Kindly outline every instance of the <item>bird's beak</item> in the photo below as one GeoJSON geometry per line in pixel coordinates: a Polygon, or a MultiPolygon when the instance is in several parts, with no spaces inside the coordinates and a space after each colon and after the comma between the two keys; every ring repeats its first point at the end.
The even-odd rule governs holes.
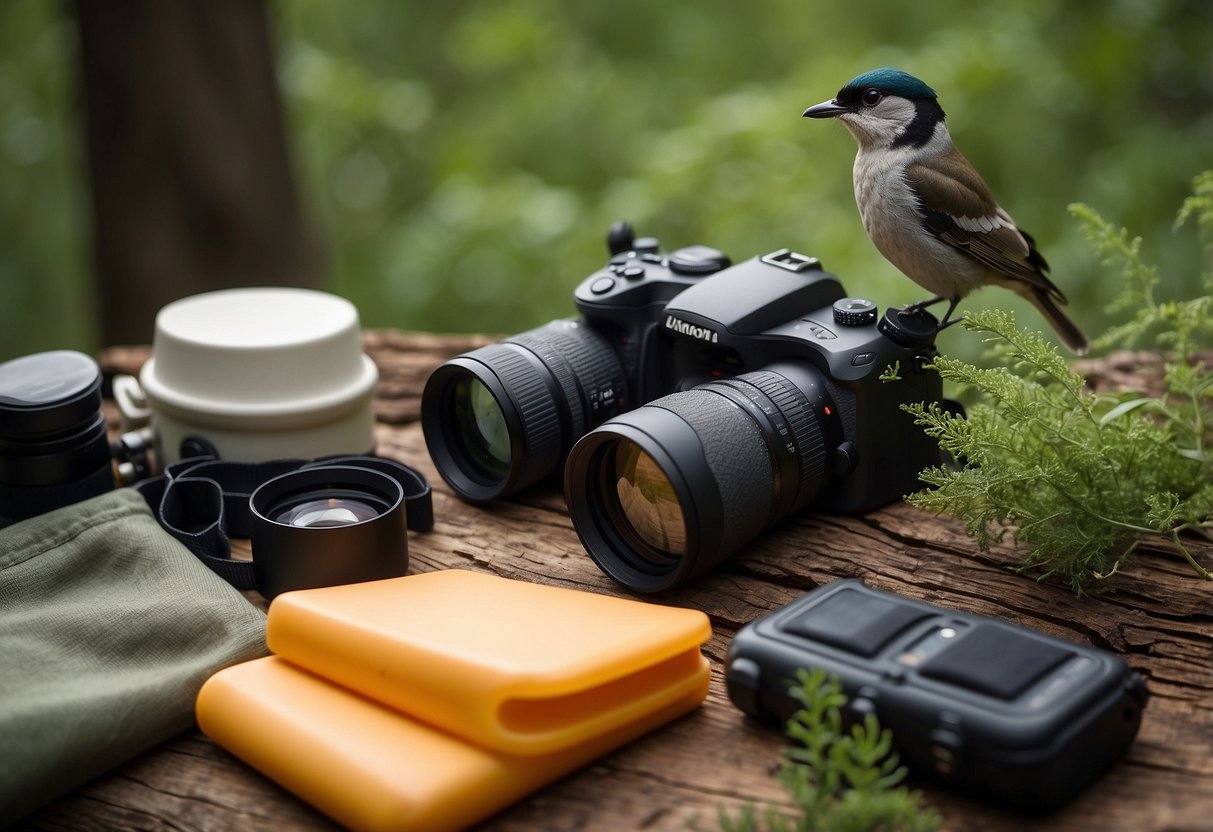
{"type": "Polygon", "coordinates": [[[811,107],[805,110],[801,116],[811,118],[832,118],[847,113],[852,112],[850,108],[844,107],[837,104],[836,100],[831,100],[811,107]]]}

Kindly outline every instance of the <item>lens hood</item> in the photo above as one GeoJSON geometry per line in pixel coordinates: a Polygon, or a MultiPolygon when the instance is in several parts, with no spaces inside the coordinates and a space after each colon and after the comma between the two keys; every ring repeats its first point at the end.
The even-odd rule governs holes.
{"type": "Polygon", "coordinates": [[[404,489],[395,478],[370,468],[342,465],[321,465],[288,472],[265,482],[250,497],[253,566],[259,591],[268,599],[286,591],[391,578],[407,574],[408,562],[404,489]]]}

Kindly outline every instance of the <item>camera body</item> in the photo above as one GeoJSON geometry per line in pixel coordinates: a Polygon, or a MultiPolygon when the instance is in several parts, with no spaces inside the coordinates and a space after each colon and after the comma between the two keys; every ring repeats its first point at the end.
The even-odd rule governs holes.
{"type": "Polygon", "coordinates": [[[576,530],[590,555],[610,576],[636,591],[654,592],[689,579],[731,554],[780,518],[809,506],[835,513],[859,513],[887,504],[916,489],[920,470],[940,462],[940,451],[900,405],[941,400],[941,380],[929,365],[938,324],[925,310],[890,310],[880,319],[875,302],[847,296],[839,280],[815,259],[784,249],[734,265],[714,247],[694,245],[663,254],[655,238],[635,238],[627,224],[617,224],[608,235],[609,262],[580,283],[573,295],[581,319],[557,321],[457,357],[432,373],[422,397],[422,423],[428,448],[442,477],[464,498],[477,504],[508,496],[564,468],[565,493],[576,530]]]}
{"type": "Polygon", "coordinates": [[[857,580],[840,580],[812,591],[784,607],[750,622],[737,633],[728,649],[725,672],[728,696],[745,714],[762,722],[783,725],[802,705],[788,693],[797,670],[820,668],[838,679],[849,699],[844,721],[856,722],[871,712],[890,731],[901,760],[912,772],[1019,811],[1048,812],[1064,804],[1126,753],[1137,732],[1148,694],[1144,681],[1119,658],[1107,652],[1049,636],[993,618],[962,613],[872,589],[857,580]]]}
{"type": "Polygon", "coordinates": [[[656,241],[641,239],[640,248],[614,254],[607,266],[586,278],[574,291],[574,302],[586,321],[616,347],[628,386],[620,411],[713,381],[798,361],[819,371],[821,388],[813,401],[837,486],[820,495],[815,506],[834,513],[859,513],[888,504],[916,487],[920,470],[939,462],[939,447],[900,411],[901,404],[940,400],[943,388],[937,373],[923,368],[934,353],[935,319],[926,312],[900,319],[894,309],[881,325],[874,302],[848,297],[838,277],[822,268],[819,260],[785,249],[730,265],[724,254],[705,246],[691,246],[664,256],[656,251],[656,241]],[[879,377],[893,366],[899,378],[884,382],[879,377]]]}

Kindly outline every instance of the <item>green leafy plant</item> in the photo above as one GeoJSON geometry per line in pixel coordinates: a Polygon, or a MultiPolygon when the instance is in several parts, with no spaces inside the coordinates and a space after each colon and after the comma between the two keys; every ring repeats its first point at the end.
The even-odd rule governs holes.
{"type": "Polygon", "coordinates": [[[848,701],[838,680],[819,669],[798,671],[791,694],[802,706],[790,720],[786,730],[793,743],[787,751],[778,777],[800,810],[796,817],[789,817],[769,806],[761,816],[753,805],[746,806],[734,817],[720,809],[719,822],[723,832],[756,832],[764,826],[774,832],[933,832],[943,823],[937,812],[922,805],[920,794],[899,785],[907,772],[891,749],[891,731],[881,728],[875,716],[870,714],[848,731],[843,726],[842,709],[848,701]]]}
{"type": "MultiPolygon", "coordinates": [[[[1134,347],[1150,337],[1165,354],[1162,395],[1093,393],[1052,346],[1036,333],[1018,329],[1011,314],[988,310],[965,318],[964,328],[986,335],[1001,366],[982,368],[941,355],[934,363],[943,378],[976,391],[980,398],[964,420],[933,404],[907,408],[943,448],[964,464],[956,469],[940,467],[923,472],[922,480],[935,488],[910,496],[911,504],[961,518],[982,551],[1008,535],[1030,547],[1022,566],[1066,580],[1079,595],[1117,571],[1146,537],[1159,536],[1168,539],[1202,579],[1213,578],[1193,557],[1184,540],[1185,532],[1207,535],[1213,524],[1213,368],[1199,357],[1213,339],[1213,268],[1204,273],[1206,295],[1188,301],[1157,300],[1158,272],[1140,259],[1141,240],[1113,227],[1086,205],[1070,207],[1104,262],[1121,268],[1125,287],[1113,310],[1137,309],[1133,319],[1110,330],[1097,345],[1134,347]]],[[[1213,231],[1213,174],[1210,170],[1195,179],[1195,193],[1183,204],[1176,226],[1196,218],[1203,233],[1213,231]]]]}

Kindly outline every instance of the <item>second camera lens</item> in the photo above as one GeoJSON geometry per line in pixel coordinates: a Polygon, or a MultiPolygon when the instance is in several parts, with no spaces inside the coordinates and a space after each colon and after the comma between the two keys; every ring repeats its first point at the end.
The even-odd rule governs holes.
{"type": "Polygon", "coordinates": [[[779,519],[810,504],[822,490],[828,475],[827,450],[840,442],[841,428],[821,374],[806,364],[787,362],[762,371],[716,381],[662,398],[608,421],[578,442],[570,453],[565,472],[565,493],[575,527],[590,556],[607,574],[629,588],[643,592],[657,592],[687,581],[719,563],[779,519]]]}

